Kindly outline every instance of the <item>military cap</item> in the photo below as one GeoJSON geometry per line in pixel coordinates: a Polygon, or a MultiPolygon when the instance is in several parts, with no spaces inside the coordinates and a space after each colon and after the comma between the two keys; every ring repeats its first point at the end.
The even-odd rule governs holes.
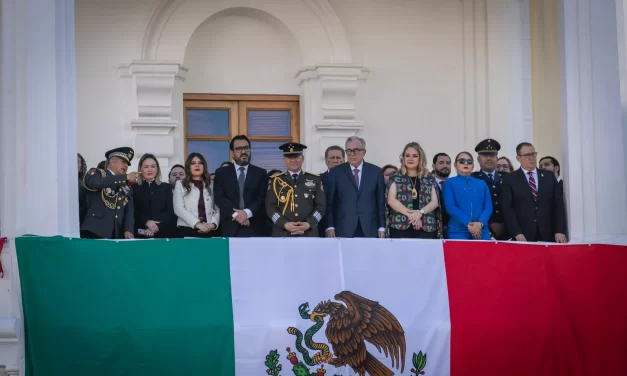
{"type": "Polygon", "coordinates": [[[492,139],[485,139],[477,144],[475,151],[480,154],[494,154],[496,155],[501,148],[501,146],[496,140],[492,139]]]}
{"type": "Polygon", "coordinates": [[[303,150],[307,148],[308,147],[304,145],[299,143],[289,142],[290,143],[285,143],[280,146],[279,149],[283,151],[284,156],[288,158],[292,158],[300,156],[302,154],[303,150]]]}
{"type": "Polygon", "coordinates": [[[129,167],[131,164],[131,160],[133,159],[134,153],[133,149],[129,147],[118,147],[120,148],[113,149],[106,152],[105,155],[106,160],[108,160],[112,157],[116,157],[120,158],[124,160],[128,163],[129,167]]]}

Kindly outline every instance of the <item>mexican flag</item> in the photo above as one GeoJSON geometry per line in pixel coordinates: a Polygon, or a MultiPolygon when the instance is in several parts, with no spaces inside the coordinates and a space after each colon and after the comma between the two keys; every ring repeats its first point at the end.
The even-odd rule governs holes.
{"type": "Polygon", "coordinates": [[[600,245],[539,245],[472,241],[442,241],[354,239],[181,239],[138,241],[104,241],[80,239],[25,237],[16,240],[24,311],[26,376],[217,375],[273,376],[390,375],[495,375],[578,375],[627,376],[627,247],[600,245]]]}

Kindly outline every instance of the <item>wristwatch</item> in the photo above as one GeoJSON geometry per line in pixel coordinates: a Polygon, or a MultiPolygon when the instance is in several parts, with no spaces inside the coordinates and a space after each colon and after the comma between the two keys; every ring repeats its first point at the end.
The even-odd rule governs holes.
{"type": "Polygon", "coordinates": [[[419,212],[423,215],[425,215],[425,213],[424,209],[420,209],[419,212]]]}

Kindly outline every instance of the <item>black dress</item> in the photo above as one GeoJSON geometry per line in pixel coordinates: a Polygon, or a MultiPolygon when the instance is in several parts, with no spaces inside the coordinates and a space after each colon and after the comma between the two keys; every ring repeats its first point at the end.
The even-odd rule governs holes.
{"type": "Polygon", "coordinates": [[[149,238],[138,231],[146,231],[146,222],[150,220],[158,222],[159,231],[153,238],[175,237],[174,229],[176,225],[173,207],[173,193],[170,185],[166,183],[157,184],[154,182],[144,182],[140,185],[133,186],[133,192],[135,215],[135,236],[138,238],[149,238]]]}

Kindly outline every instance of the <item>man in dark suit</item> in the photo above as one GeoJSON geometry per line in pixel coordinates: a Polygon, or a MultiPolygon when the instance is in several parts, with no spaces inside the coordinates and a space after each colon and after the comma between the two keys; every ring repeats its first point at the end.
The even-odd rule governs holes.
{"type": "MultiPolygon", "coordinates": [[[[328,147],[325,152],[325,163],[327,167],[327,171],[323,172],[320,176],[325,190],[327,193],[329,189],[328,180],[328,175],[330,170],[335,167],[345,162],[345,154],[344,149],[337,145],[333,145],[328,147]]],[[[322,219],[318,227],[320,237],[326,237],[325,231],[327,227],[327,220],[325,215],[322,219]]]]}
{"type": "Polygon", "coordinates": [[[547,156],[540,159],[539,166],[540,169],[550,172],[554,174],[560,186],[563,190],[563,180],[561,176],[561,166],[556,158],[549,156],[547,156]]]}
{"type": "Polygon", "coordinates": [[[505,228],[503,213],[501,206],[501,189],[503,181],[503,175],[496,170],[496,166],[498,158],[498,153],[501,148],[500,143],[493,139],[485,139],[477,144],[475,150],[478,154],[477,159],[480,166],[480,171],[474,172],[470,175],[476,178],[485,181],[490,191],[492,202],[493,211],[489,221],[489,228],[491,236],[498,240],[507,240],[510,238],[505,228]]]}
{"type": "Polygon", "coordinates": [[[348,161],[330,170],[328,178],[329,188],[327,194],[327,223],[326,236],[349,238],[356,237],[385,238],[385,185],[382,172],[379,167],[363,161],[366,153],[366,143],[361,137],[351,136],[346,140],[345,149],[348,161]]]}
{"type": "Polygon", "coordinates": [[[437,210],[441,210],[441,215],[444,236],[446,234],[448,222],[450,217],[444,208],[443,197],[442,193],[443,185],[446,180],[450,175],[451,169],[451,158],[445,153],[438,153],[433,157],[432,174],[437,184],[436,194],[437,192],[439,203],[439,207],[437,210]]]}
{"type": "Polygon", "coordinates": [[[558,184],[553,174],[536,168],[536,162],[537,154],[533,145],[529,143],[521,143],[516,147],[517,159],[521,165],[520,169],[510,174],[506,175],[502,187],[501,205],[507,230],[511,237],[519,241],[539,241],[565,243],[566,239],[565,210],[562,189],[558,188],[558,184]]]}
{"type": "Polygon", "coordinates": [[[123,147],[108,151],[105,155],[107,160],[107,170],[92,168],[84,175],[83,185],[87,191],[87,212],[81,227],[81,237],[86,238],[121,239],[132,239],[134,231],[134,209],[132,189],[127,185],[136,183],[139,176],[137,172],[126,173],[134,154],[133,148],[123,147]]]}
{"type": "Polygon", "coordinates": [[[214,188],[215,203],[220,210],[220,234],[225,237],[258,237],[266,235],[265,198],[268,187],[268,180],[266,170],[251,164],[251,153],[250,142],[245,135],[237,135],[230,142],[230,147],[233,163],[219,168],[215,171],[214,188]]]}

